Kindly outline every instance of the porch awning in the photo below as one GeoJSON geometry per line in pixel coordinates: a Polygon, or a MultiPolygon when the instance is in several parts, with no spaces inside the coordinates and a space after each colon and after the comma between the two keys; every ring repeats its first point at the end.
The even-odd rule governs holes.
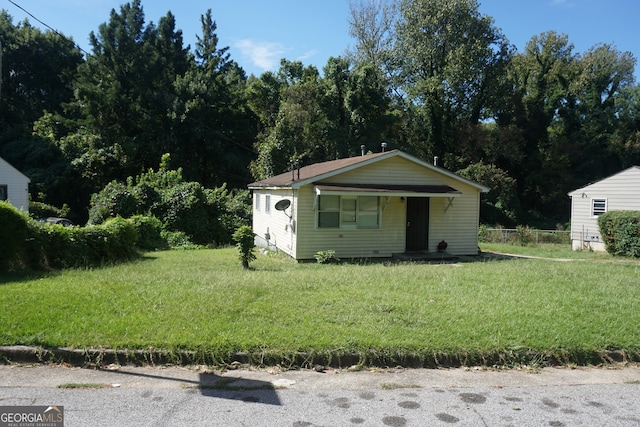
{"type": "Polygon", "coordinates": [[[388,197],[454,197],[458,197],[463,194],[454,188],[446,185],[414,185],[392,184],[346,184],[332,183],[328,184],[322,183],[314,183],[316,194],[321,195],[340,195],[367,196],[376,195],[388,197]]]}

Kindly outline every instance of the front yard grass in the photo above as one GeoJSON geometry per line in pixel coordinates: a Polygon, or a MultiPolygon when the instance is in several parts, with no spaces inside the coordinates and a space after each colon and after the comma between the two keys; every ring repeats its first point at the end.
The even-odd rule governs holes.
{"type": "Polygon", "coordinates": [[[244,352],[252,363],[299,365],[296,354],[305,353],[309,364],[312,359],[335,364],[341,355],[356,354],[362,364],[405,365],[419,363],[425,366],[456,364],[508,364],[554,363],[591,364],[606,361],[607,351],[616,350],[630,360],[640,362],[640,262],[597,256],[566,262],[526,259],[450,264],[391,263],[297,264],[282,257],[259,255],[249,271],[241,268],[233,248],[212,250],[154,252],[137,262],[91,270],[68,270],[41,274],[0,276],[0,345],[33,345],[48,348],[58,347],[160,350],[175,354],[192,350],[195,363],[230,363],[235,352],[244,352]]]}
{"type": "MultiPolygon", "coordinates": [[[[565,259],[575,259],[590,260],[594,261],[599,260],[603,261],[608,260],[619,262],[623,262],[624,258],[616,258],[605,252],[599,252],[587,250],[581,251],[572,251],[569,244],[553,244],[549,243],[541,244],[529,244],[525,246],[515,244],[503,243],[480,243],[480,247],[482,251],[504,253],[546,258],[565,259]]],[[[634,262],[630,258],[629,262],[634,262]]]]}

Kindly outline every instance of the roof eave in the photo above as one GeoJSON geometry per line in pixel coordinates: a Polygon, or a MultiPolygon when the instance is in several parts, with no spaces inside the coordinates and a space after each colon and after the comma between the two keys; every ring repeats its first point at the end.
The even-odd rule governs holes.
{"type": "Polygon", "coordinates": [[[477,188],[480,192],[486,193],[490,191],[490,188],[456,174],[448,170],[437,166],[419,159],[403,152],[398,150],[398,155],[408,160],[412,161],[432,170],[443,174],[451,178],[462,182],[473,187],[477,188]]]}
{"type": "Polygon", "coordinates": [[[297,181],[293,180],[286,185],[278,186],[271,185],[261,186],[253,186],[249,184],[248,189],[298,189],[305,185],[312,184],[317,181],[325,179],[387,159],[398,156],[415,163],[453,179],[464,183],[475,188],[480,192],[487,193],[490,189],[478,183],[462,177],[446,169],[431,164],[398,150],[393,150],[358,162],[321,174],[308,177],[297,181]]]}
{"type": "Polygon", "coordinates": [[[385,159],[392,157],[401,152],[397,150],[392,150],[381,155],[333,170],[319,175],[317,175],[292,183],[292,187],[297,189],[305,185],[341,174],[376,162],[385,159]]]}
{"type": "Polygon", "coordinates": [[[295,188],[294,186],[290,185],[283,186],[269,185],[249,185],[247,188],[250,190],[285,190],[295,188]]]}

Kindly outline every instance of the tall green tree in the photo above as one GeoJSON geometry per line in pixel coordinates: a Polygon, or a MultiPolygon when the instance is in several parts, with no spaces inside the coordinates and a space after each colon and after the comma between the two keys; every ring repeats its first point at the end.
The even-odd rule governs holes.
{"type": "Polygon", "coordinates": [[[171,148],[173,165],[183,168],[186,179],[197,181],[207,187],[218,186],[228,182],[232,187],[243,186],[250,181],[247,166],[253,155],[251,147],[256,133],[252,114],[246,105],[246,74],[230,57],[227,47],[218,47],[217,27],[210,9],[201,17],[202,34],[197,38],[195,56],[196,62],[183,76],[179,76],[175,82],[176,99],[172,111],[176,136],[175,145],[171,148]]]}
{"type": "Polygon", "coordinates": [[[454,137],[456,128],[470,124],[475,124],[490,115],[489,109],[494,99],[493,91],[498,81],[499,71],[503,69],[510,56],[510,48],[506,39],[490,17],[479,13],[477,0],[401,0],[400,5],[400,17],[395,27],[395,62],[399,68],[398,76],[402,87],[412,104],[419,106],[428,131],[425,137],[432,153],[440,155],[449,167],[455,166],[456,144],[454,137]]]}
{"type": "Polygon", "coordinates": [[[624,115],[616,107],[616,99],[623,99],[622,91],[626,90],[633,82],[634,61],[630,54],[618,52],[609,45],[597,45],[582,55],[575,53],[567,35],[546,32],[532,38],[527,44],[524,52],[514,57],[509,69],[508,77],[512,89],[497,117],[501,129],[512,129],[513,140],[521,142],[522,161],[501,166],[510,171],[517,180],[519,193],[524,208],[529,211],[529,218],[565,218],[569,210],[567,191],[619,171],[621,167],[618,135],[629,133],[620,129],[624,115]]]}
{"type": "Polygon", "coordinates": [[[394,137],[393,129],[396,119],[391,109],[391,102],[384,79],[373,66],[362,64],[353,68],[350,61],[343,57],[331,57],[323,70],[325,75],[321,78],[316,68],[311,66],[304,67],[301,62],[282,60],[280,69],[277,74],[267,73],[249,83],[249,104],[259,118],[261,130],[256,141],[257,159],[252,164],[253,178],[264,178],[287,170],[293,167],[355,155],[360,152],[360,146],[364,145],[371,149],[379,149],[380,143],[394,137]],[[278,102],[277,109],[273,108],[274,102],[278,102]]]}
{"type": "Polygon", "coordinates": [[[261,115],[274,124],[270,127],[268,122],[262,121],[263,130],[254,144],[259,157],[251,164],[252,175],[257,179],[265,178],[286,171],[306,158],[305,162],[312,163],[321,159],[326,159],[330,148],[324,144],[323,133],[326,123],[326,118],[320,104],[320,78],[318,70],[313,66],[304,67],[300,61],[288,61],[283,59],[274,80],[271,74],[266,74],[260,83],[253,82],[250,91],[250,105],[258,106],[257,115],[261,115]],[[265,96],[272,95],[276,87],[279,91],[279,107],[276,115],[266,114],[260,106],[264,104],[265,96]]]}
{"type": "Polygon", "coordinates": [[[0,12],[0,40],[2,44],[2,71],[0,89],[0,142],[18,138],[26,138],[31,135],[33,124],[44,112],[61,112],[63,104],[71,100],[73,96],[71,84],[78,66],[82,61],[82,54],[71,39],[51,31],[44,32],[34,27],[26,20],[17,24],[13,24],[13,18],[3,8],[0,12]]]}
{"type": "Polygon", "coordinates": [[[549,131],[552,126],[561,116],[570,121],[572,108],[576,102],[571,91],[571,82],[577,77],[576,56],[567,36],[553,32],[547,32],[533,37],[526,45],[524,52],[513,57],[508,70],[508,80],[512,89],[506,96],[502,107],[497,114],[497,122],[501,129],[510,129],[513,141],[520,144],[518,150],[522,155],[519,162],[498,165],[509,171],[517,181],[519,194],[524,209],[534,216],[546,211],[552,218],[566,209],[566,190],[562,196],[563,186],[549,185],[566,179],[570,162],[570,150],[568,145],[555,145],[551,142],[552,136],[549,131]]]}
{"type": "Polygon", "coordinates": [[[360,145],[364,145],[373,150],[377,150],[382,142],[388,142],[397,147],[400,141],[396,134],[398,122],[398,114],[385,84],[385,80],[374,66],[362,64],[351,70],[348,81],[348,88],[345,100],[345,109],[348,114],[348,121],[350,128],[348,144],[348,153],[352,155],[359,152],[360,145]]]}
{"type": "Polygon", "coordinates": [[[616,99],[622,96],[621,92],[631,87],[634,82],[634,73],[635,59],[630,52],[621,52],[606,44],[598,44],[590,49],[578,59],[577,66],[579,70],[578,78],[573,83],[573,90],[577,95],[577,110],[580,135],[578,139],[579,144],[573,166],[577,186],[608,176],[620,170],[624,163],[615,150],[615,135],[619,126],[623,125],[621,112],[616,107],[616,99]]]}
{"type": "Polygon", "coordinates": [[[616,111],[618,115],[618,121],[616,129],[612,135],[611,148],[618,156],[621,168],[627,168],[634,165],[640,165],[640,84],[636,84],[625,88],[621,90],[619,95],[615,98],[616,111]]]}
{"type": "Polygon", "coordinates": [[[0,10],[0,41],[2,45],[2,68],[0,90],[0,155],[31,178],[30,191],[32,201],[43,202],[61,207],[65,203],[77,208],[82,198],[75,192],[77,180],[69,161],[57,145],[53,133],[40,132],[42,117],[49,117],[53,129],[61,121],[57,119],[65,106],[73,97],[72,83],[78,66],[82,61],[82,55],[72,40],[61,34],[35,28],[27,20],[13,25],[12,17],[4,10],[0,10]]]}
{"type": "Polygon", "coordinates": [[[400,97],[400,89],[396,86],[397,80],[396,76],[398,69],[394,55],[394,27],[398,18],[398,10],[397,3],[392,0],[351,0],[349,4],[350,11],[349,22],[349,32],[356,42],[355,46],[349,51],[348,56],[356,66],[365,64],[371,66],[380,71],[381,75],[386,81],[386,86],[392,95],[400,97]]]}
{"type": "Polygon", "coordinates": [[[186,71],[189,60],[188,53],[182,46],[181,32],[175,30],[175,18],[169,13],[160,20],[159,28],[152,24],[146,25],[142,6],[139,0],[121,6],[119,13],[112,9],[109,21],[100,25],[98,33],[91,33],[90,37],[93,53],[80,68],[80,76],[76,84],[76,105],[87,127],[101,138],[94,140],[102,143],[103,147],[92,147],[96,150],[108,149],[113,153],[122,153],[120,160],[122,170],[114,178],[123,178],[157,165],[162,154],[168,150],[173,141],[169,113],[174,101],[173,84],[177,76],[186,71]]]}

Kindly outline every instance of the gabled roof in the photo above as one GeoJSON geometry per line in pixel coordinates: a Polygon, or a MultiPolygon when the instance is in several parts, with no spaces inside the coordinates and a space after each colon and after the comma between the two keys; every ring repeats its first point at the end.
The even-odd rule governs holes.
{"type": "Polygon", "coordinates": [[[29,182],[30,182],[30,178],[25,175],[17,169],[14,167],[8,162],[1,157],[0,158],[0,166],[2,166],[8,170],[12,171],[19,175],[29,182]]]}
{"type": "Polygon", "coordinates": [[[488,188],[459,176],[447,170],[422,161],[399,150],[393,150],[391,151],[371,154],[318,163],[304,167],[269,178],[249,184],[247,188],[254,189],[277,189],[290,188],[297,189],[304,185],[310,184],[361,167],[386,159],[398,156],[418,164],[452,178],[472,186],[483,192],[489,191],[488,188]]]}
{"type": "Polygon", "coordinates": [[[371,161],[388,153],[376,153],[362,156],[353,157],[318,163],[296,169],[295,171],[283,173],[260,181],[254,182],[248,185],[249,188],[280,187],[291,187],[295,184],[303,185],[309,182],[329,174],[333,175],[335,171],[340,173],[371,162],[371,161]]]}
{"type": "Polygon", "coordinates": [[[582,194],[581,193],[589,187],[617,176],[625,174],[630,173],[640,172],[640,166],[633,166],[628,168],[603,179],[596,181],[574,190],[568,193],[568,196],[572,197],[574,195],[578,193],[582,194]]]}

